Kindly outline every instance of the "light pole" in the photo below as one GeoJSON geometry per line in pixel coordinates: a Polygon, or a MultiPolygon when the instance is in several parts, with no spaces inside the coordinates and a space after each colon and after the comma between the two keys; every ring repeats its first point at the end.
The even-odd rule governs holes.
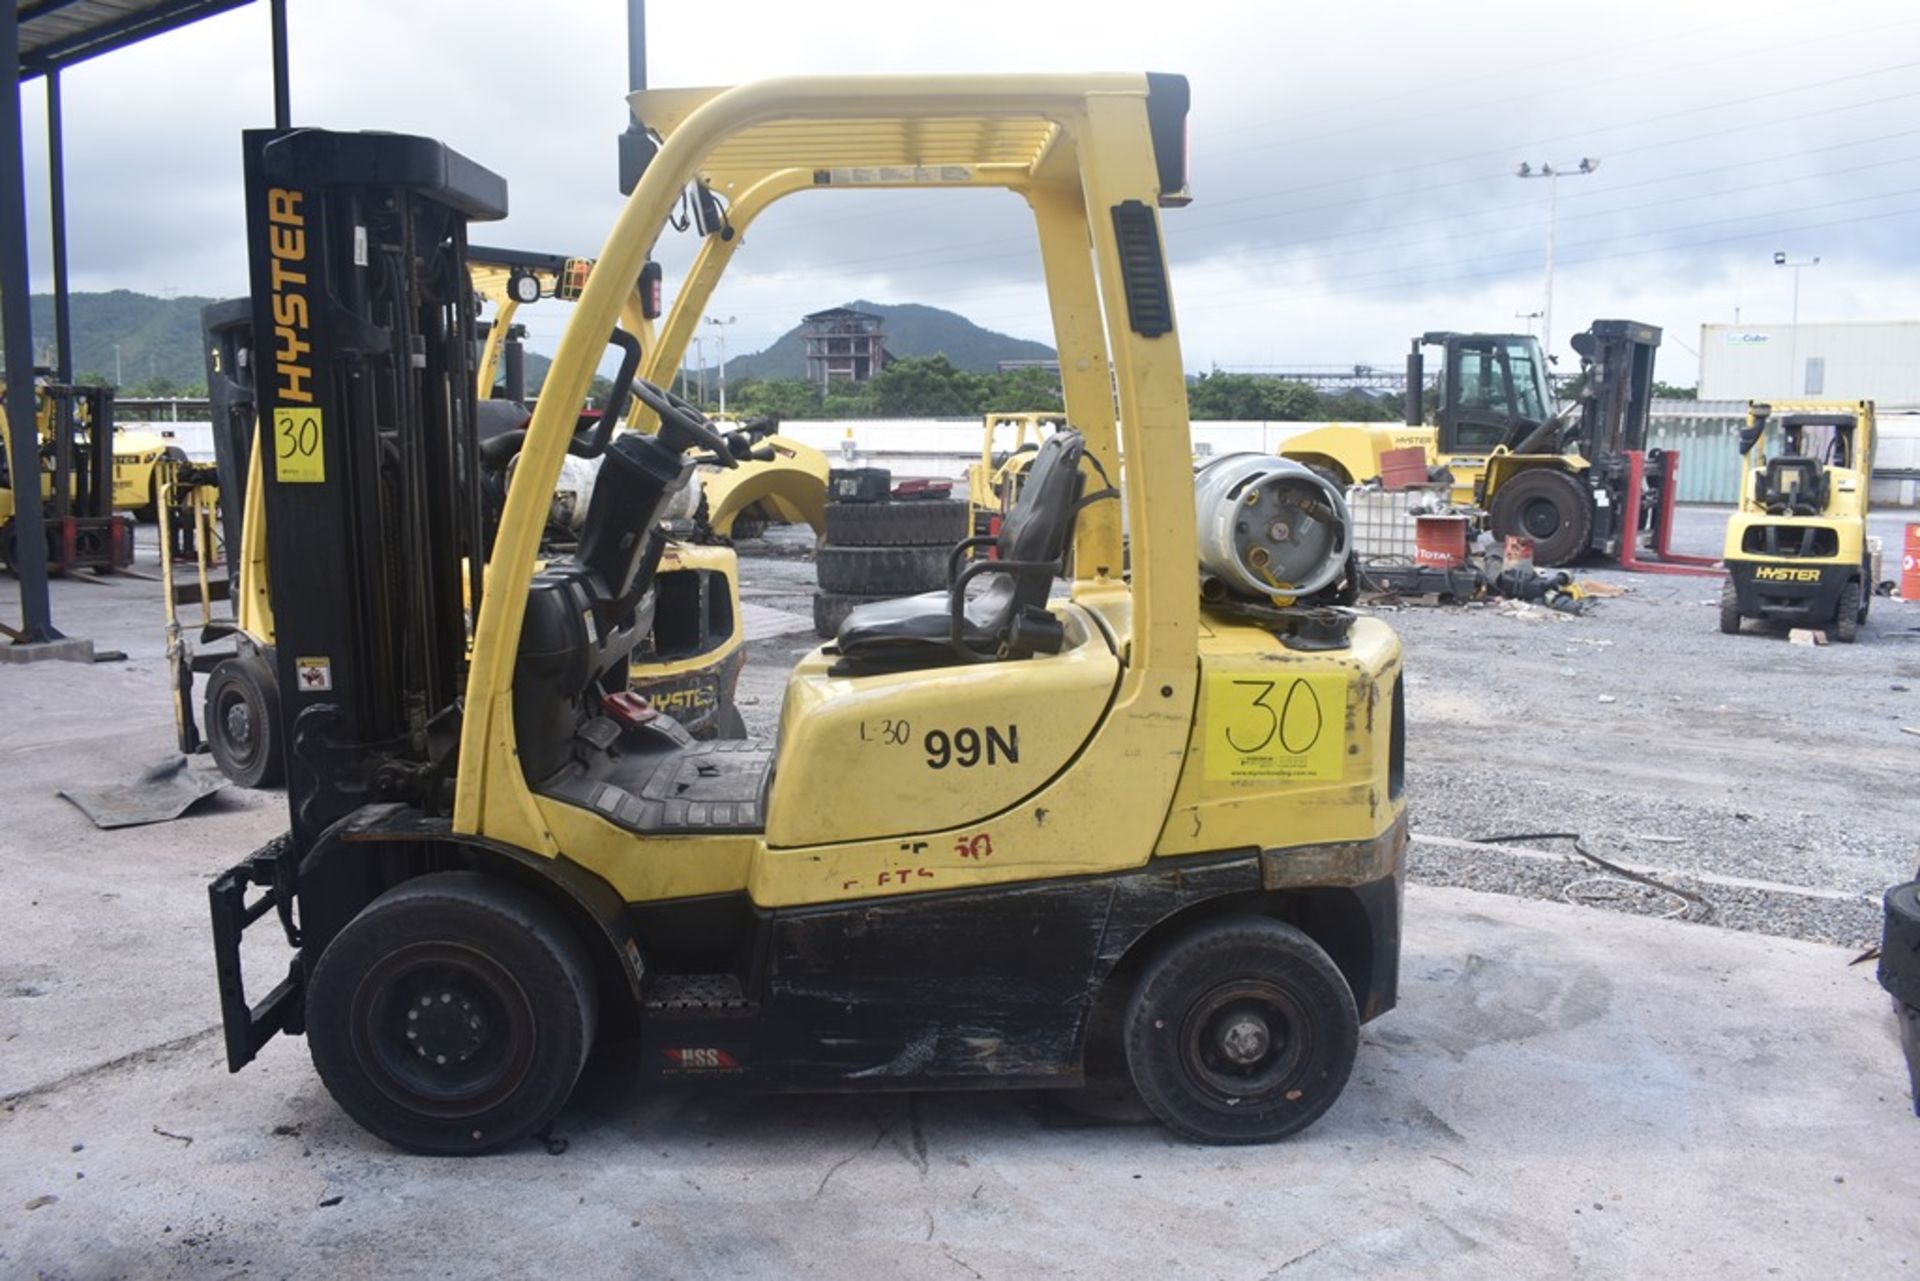
{"type": "Polygon", "coordinates": [[[1537,310],[1517,312],[1513,316],[1526,322],[1526,333],[1532,335],[1532,325],[1534,321],[1541,318],[1542,312],[1537,310]]]}
{"type": "Polygon", "coordinates": [[[726,402],[726,326],[736,323],[737,317],[729,316],[723,319],[709,316],[705,318],[705,323],[715,326],[718,331],[717,335],[719,358],[719,416],[724,419],[727,413],[726,402]]]}
{"type": "Polygon", "coordinates": [[[1787,395],[1793,398],[1803,393],[1795,390],[1798,369],[1797,346],[1797,333],[1800,272],[1802,268],[1817,265],[1822,261],[1817,255],[1800,261],[1792,261],[1784,251],[1776,251],[1773,256],[1775,266],[1790,268],[1793,274],[1793,296],[1790,330],[1790,352],[1787,395]]]}
{"type": "Polygon", "coordinates": [[[1598,158],[1582,157],[1574,167],[1545,164],[1535,167],[1523,161],[1516,167],[1516,175],[1522,179],[1543,178],[1547,180],[1548,191],[1545,258],[1545,296],[1542,317],[1542,350],[1551,359],[1554,241],[1558,178],[1562,176],[1576,176],[1594,173],[1601,162],[1598,158]]]}

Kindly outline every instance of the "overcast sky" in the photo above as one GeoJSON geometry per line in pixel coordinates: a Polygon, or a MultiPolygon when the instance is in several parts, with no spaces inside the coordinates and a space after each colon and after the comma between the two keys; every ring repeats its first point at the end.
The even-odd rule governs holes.
{"type": "MultiPolygon", "coordinates": [[[[1165,214],[1184,352],[1190,370],[1399,361],[1408,336],[1430,328],[1516,330],[1542,308],[1546,183],[1515,178],[1516,163],[1602,161],[1597,172],[1560,182],[1553,340],[1567,367],[1566,337],[1599,315],[1649,320],[1668,331],[1659,371],[1668,381],[1693,382],[1702,322],[1786,322],[1794,274],[1772,265],[1774,250],[1822,260],[1801,278],[1802,321],[1920,318],[1920,6],[1909,0],[1623,0],[1600,8],[1544,2],[1459,4],[989,0],[887,6],[651,0],[649,73],[654,86],[721,84],[779,74],[1141,69],[1181,72],[1191,80],[1192,206],[1165,214]]],[[[624,0],[289,0],[295,123],[435,135],[509,179],[512,217],[473,231],[475,241],[559,252],[596,253],[618,208],[614,140],[626,117],[624,0]]],[[[71,70],[64,79],[73,287],[228,296],[246,290],[238,130],[271,123],[267,8],[256,4],[71,70]]],[[[832,193],[785,201],[755,226],[710,311],[739,317],[728,338],[733,353],[763,347],[805,312],[855,298],[946,306],[994,329],[1051,342],[1028,216],[1007,193],[832,193]]],[[[38,290],[47,289],[42,90],[26,86],[38,290]]],[[[528,313],[536,349],[552,350],[561,319],[551,306],[528,313]]],[[[660,255],[672,278],[691,246],[671,234],[660,255]]]]}

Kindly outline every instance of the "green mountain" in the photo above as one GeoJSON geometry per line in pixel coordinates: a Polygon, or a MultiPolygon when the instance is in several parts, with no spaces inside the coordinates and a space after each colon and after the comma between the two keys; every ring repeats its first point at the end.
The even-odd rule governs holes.
{"type": "MultiPolygon", "coordinates": [[[[974,372],[993,372],[1001,360],[1051,360],[1056,354],[1050,346],[988,330],[951,311],[918,304],[885,305],[857,299],[843,306],[882,317],[885,347],[892,356],[930,356],[944,353],[956,368],[974,372]]],[[[798,324],[762,351],[727,359],[728,373],[730,379],[805,378],[805,350],[798,324]]]]}
{"type": "MultiPolygon", "coordinates": [[[[205,376],[200,334],[200,312],[212,299],[194,296],[161,298],[125,290],[71,294],[75,378],[116,380],[116,347],[118,351],[118,380],[124,391],[157,394],[204,393],[205,376]]],[[[1055,356],[1052,347],[988,330],[951,311],[917,304],[885,305],[857,299],[845,305],[883,318],[886,349],[895,356],[928,356],[944,353],[957,369],[990,373],[1001,360],[1046,360],[1055,356]]],[[[732,379],[804,378],[804,348],[797,325],[763,351],[729,358],[727,371],[732,379]]],[[[41,363],[51,364],[54,329],[51,295],[37,295],[32,298],[33,332],[41,363]]],[[[536,389],[546,373],[548,357],[531,351],[527,355],[528,382],[536,389]]]]}
{"type": "MultiPolygon", "coordinates": [[[[125,290],[70,294],[75,379],[99,378],[113,383],[116,373],[116,347],[121,386],[130,389],[147,389],[160,393],[204,389],[205,371],[201,349],[200,312],[213,299],[193,296],[161,298],[125,290]]],[[[52,295],[35,295],[31,300],[34,344],[39,364],[52,366],[55,330],[52,295]]]]}

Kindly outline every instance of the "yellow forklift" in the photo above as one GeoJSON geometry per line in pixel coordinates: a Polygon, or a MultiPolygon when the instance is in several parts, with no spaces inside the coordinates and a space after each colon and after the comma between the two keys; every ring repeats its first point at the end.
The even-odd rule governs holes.
{"type": "Polygon", "coordinates": [[[983,415],[981,459],[967,467],[969,529],[975,535],[998,534],[1001,520],[1017,498],[1019,487],[1047,434],[1066,425],[1065,415],[1058,412],[996,412],[983,415]],[[1011,444],[1002,449],[1002,435],[1011,430],[1011,444]]]}
{"type": "Polygon", "coordinates": [[[1737,635],[1745,619],[1756,618],[1813,628],[1829,628],[1833,639],[1852,644],[1869,615],[1874,583],[1866,536],[1875,430],[1874,402],[1797,401],[1749,404],[1747,424],[1739,436],[1742,455],[1753,462],[1744,472],[1739,506],[1729,519],[1722,554],[1729,576],[1721,592],[1720,629],[1737,635]]]}
{"type": "MultiPolygon", "coordinates": [[[[129,568],[134,560],[132,519],[119,513],[120,499],[146,495],[120,489],[120,443],[116,433],[114,388],[100,385],[70,385],[52,381],[47,370],[38,370],[35,378],[36,432],[39,443],[40,489],[48,570],[57,575],[84,569],[105,572],[129,568]]],[[[21,498],[13,486],[10,455],[0,449],[0,567],[12,572],[17,556],[16,510],[21,498]]],[[[6,418],[0,410],[0,440],[5,438],[6,418]]]]}
{"type": "Polygon", "coordinates": [[[1381,475],[1384,451],[1416,446],[1451,476],[1453,502],[1483,509],[1494,536],[1521,535],[1533,541],[1536,565],[1566,565],[1591,552],[1617,559],[1624,567],[1656,573],[1719,573],[1712,559],[1677,554],[1668,548],[1680,455],[1647,448],[1659,328],[1630,320],[1597,320],[1571,340],[1583,368],[1573,403],[1556,408],[1539,339],[1530,335],[1430,332],[1413,339],[1407,361],[1407,389],[1403,424],[1333,424],[1298,434],[1282,444],[1281,455],[1307,464],[1345,486],[1381,475]],[[1435,348],[1442,366],[1432,388],[1426,383],[1425,358],[1435,348]]]}
{"type": "Polygon", "coordinates": [[[651,152],[570,321],[524,441],[490,558],[480,558],[470,290],[460,263],[468,222],[504,216],[505,182],[433,141],[401,135],[257,130],[244,147],[255,330],[276,338],[261,354],[260,418],[273,447],[263,479],[287,736],[289,828],[209,887],[229,1067],[238,1071],[278,1032],[305,1034],[320,1078],[346,1111],[374,1134],[411,1151],[460,1154],[496,1149],[540,1130],[562,1108],[594,1043],[636,1039],[644,1080],[775,1091],[1075,1086],[1112,1065],[1175,1132],[1200,1142],[1261,1142],[1299,1131],[1334,1104],[1354,1064],[1359,1026],[1396,1002],[1406,820],[1400,643],[1385,623],[1264,590],[1266,575],[1302,582],[1313,550],[1295,542],[1298,467],[1267,457],[1197,508],[1183,367],[1159,223],[1161,207],[1185,205],[1186,80],[1172,75],[815,77],[633,95],[651,152]],[[1005,189],[1034,211],[1072,424],[1044,442],[986,560],[956,546],[947,590],[861,609],[790,673],[776,740],[698,743],[626,686],[634,643],[668,604],[653,591],[661,515],[707,466],[730,467],[757,447],[668,393],[673,333],[620,381],[658,420],[651,433],[582,429],[573,411],[603,355],[627,289],[685,196],[712,205],[674,323],[689,326],[759,213],[798,191],[1005,189]],[[542,536],[563,457],[584,451],[603,462],[575,551],[542,561],[542,536]],[[240,970],[244,930],[271,919],[293,952],[283,980],[254,1000],[240,970]],[[1120,573],[1123,510],[1132,530],[1132,571],[1120,573]]]}

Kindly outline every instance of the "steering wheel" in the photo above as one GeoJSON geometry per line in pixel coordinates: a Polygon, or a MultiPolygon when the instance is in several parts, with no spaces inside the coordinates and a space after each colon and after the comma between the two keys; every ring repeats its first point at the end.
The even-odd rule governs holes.
{"type": "Polygon", "coordinates": [[[733,469],[739,465],[725,436],[712,425],[701,412],[664,389],[642,378],[635,377],[631,389],[634,395],[660,418],[663,437],[671,427],[712,453],[713,458],[701,460],[733,469]]]}

